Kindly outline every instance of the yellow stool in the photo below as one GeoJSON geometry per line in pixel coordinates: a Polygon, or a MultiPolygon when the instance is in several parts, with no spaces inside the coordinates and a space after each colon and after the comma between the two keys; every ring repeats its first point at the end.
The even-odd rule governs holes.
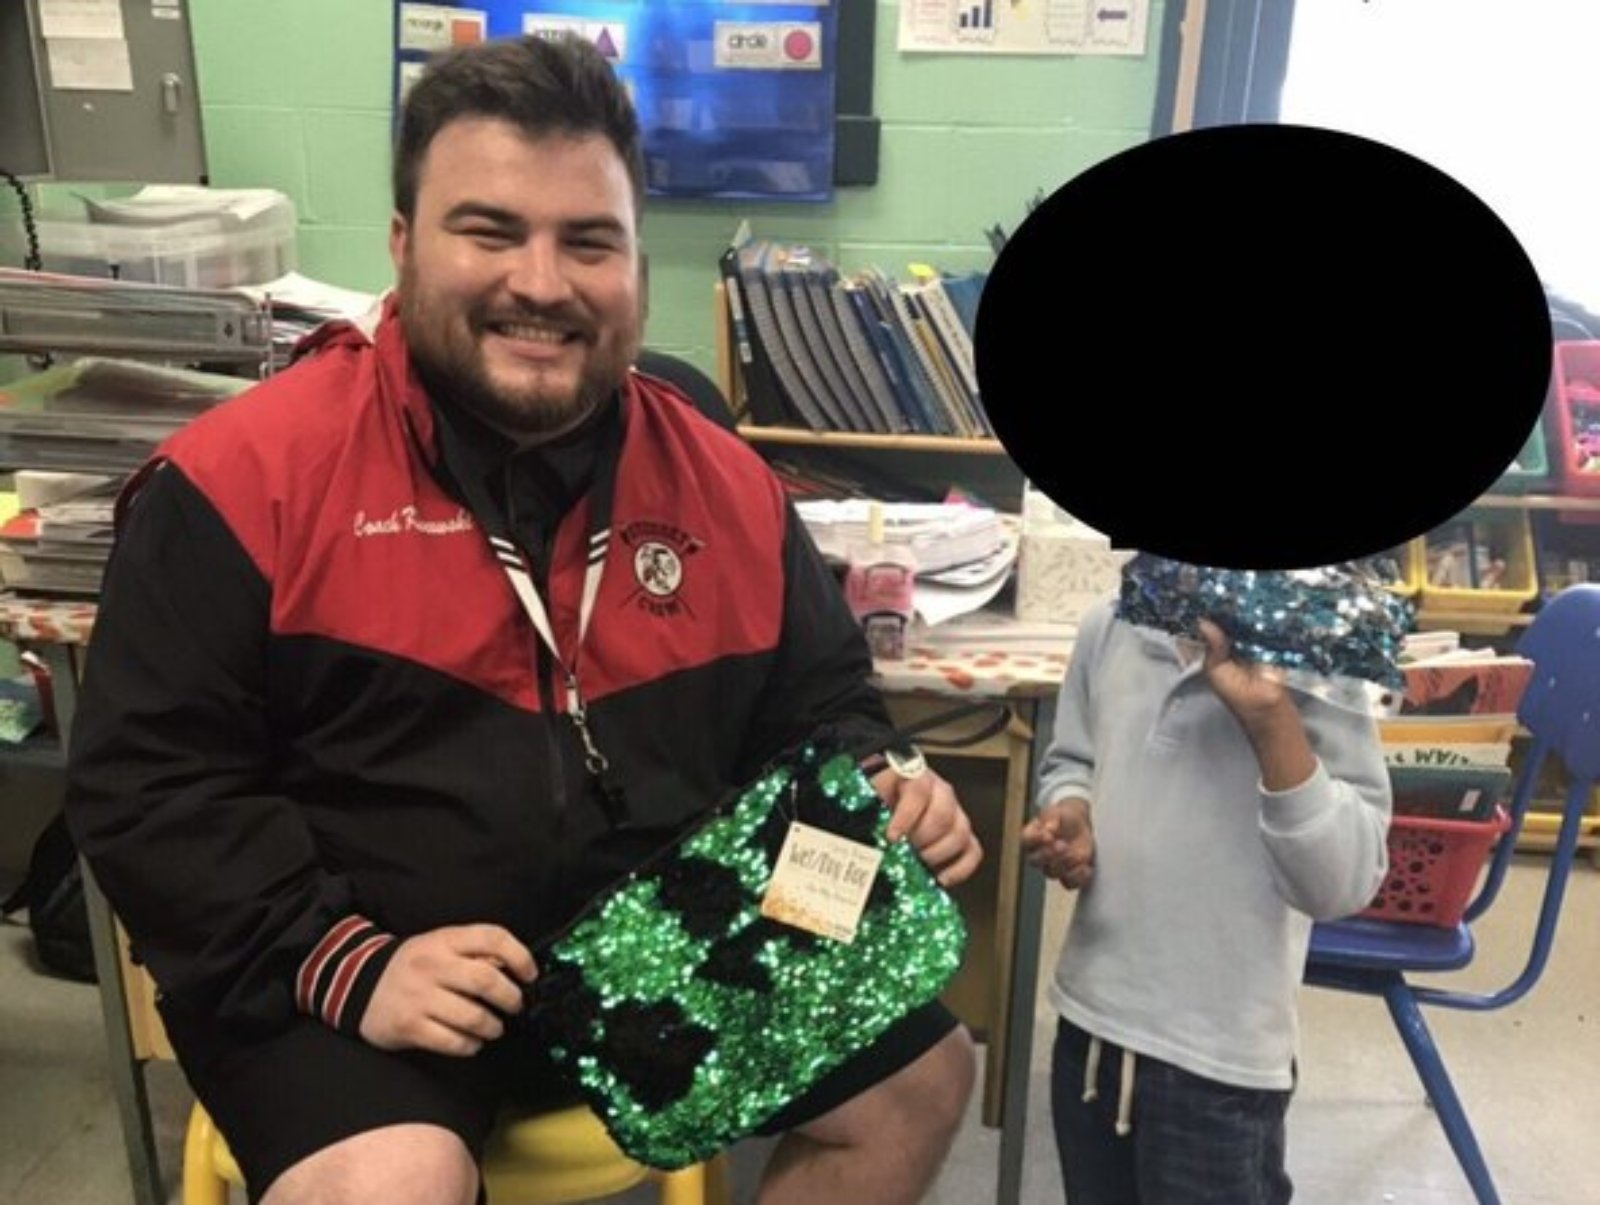
{"type": "MultiPolygon", "coordinates": [[[[490,1136],[483,1163],[483,1174],[491,1205],[564,1205],[617,1194],[652,1178],[660,1185],[660,1205],[727,1205],[726,1155],[673,1172],[656,1171],[630,1159],[618,1149],[597,1117],[584,1106],[506,1120],[490,1136]]],[[[227,1205],[229,1184],[243,1186],[243,1178],[225,1141],[198,1101],[191,1111],[185,1142],[182,1195],[183,1205],[227,1205]]]]}

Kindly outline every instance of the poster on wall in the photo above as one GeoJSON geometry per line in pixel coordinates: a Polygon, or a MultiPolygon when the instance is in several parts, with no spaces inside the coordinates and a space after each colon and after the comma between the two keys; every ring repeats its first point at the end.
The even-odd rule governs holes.
{"type": "Polygon", "coordinates": [[[898,48],[902,53],[933,52],[950,54],[1077,55],[1145,55],[1149,0],[901,0],[898,48]]]}
{"type": "Polygon", "coordinates": [[[397,108],[432,54],[453,45],[526,34],[545,37],[575,34],[595,43],[631,94],[643,129],[647,192],[660,197],[826,201],[833,197],[836,15],[832,0],[797,3],[745,0],[486,0],[476,4],[398,4],[395,91],[397,108]]]}

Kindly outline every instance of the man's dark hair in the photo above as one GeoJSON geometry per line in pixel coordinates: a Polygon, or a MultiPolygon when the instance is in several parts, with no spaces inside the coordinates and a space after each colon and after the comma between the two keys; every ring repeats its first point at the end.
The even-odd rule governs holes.
{"type": "Polygon", "coordinates": [[[632,104],[608,62],[592,43],[571,34],[549,39],[528,36],[496,40],[449,50],[435,57],[406,96],[394,155],[393,183],[395,209],[408,220],[414,216],[420,166],[432,139],[451,121],[468,115],[503,119],[517,126],[529,137],[602,135],[614,145],[628,172],[637,208],[643,202],[644,168],[639,124],[632,104]]]}

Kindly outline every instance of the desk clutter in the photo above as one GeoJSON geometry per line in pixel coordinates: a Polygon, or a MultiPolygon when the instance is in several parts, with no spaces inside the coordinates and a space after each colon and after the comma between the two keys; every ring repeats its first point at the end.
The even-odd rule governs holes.
{"type": "Polygon", "coordinates": [[[94,596],[98,593],[112,542],[113,505],[121,483],[153,453],[159,443],[209,407],[248,388],[248,379],[109,358],[87,357],[0,387],[0,462],[13,470],[11,511],[0,525],[0,580],[7,589],[23,594],[94,596]]]}

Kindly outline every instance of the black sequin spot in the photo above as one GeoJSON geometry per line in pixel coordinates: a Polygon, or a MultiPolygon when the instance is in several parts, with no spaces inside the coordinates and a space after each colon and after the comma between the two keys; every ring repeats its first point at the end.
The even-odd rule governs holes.
{"type": "Polygon", "coordinates": [[[693,1085],[694,1073],[717,1043],[715,1032],[688,1019],[682,1008],[669,1000],[650,1003],[627,1001],[610,1010],[605,1019],[605,1033],[599,1052],[602,1063],[610,1068],[627,1087],[631,1095],[648,1109],[659,1111],[687,1095],[693,1085]]]}
{"type": "Polygon", "coordinates": [[[580,967],[556,959],[541,964],[539,977],[529,989],[530,1009],[525,1015],[536,1033],[545,1044],[581,1047],[587,1043],[590,1026],[601,1005],[601,997],[586,984],[580,967]]]}
{"type": "Polygon", "coordinates": [[[784,814],[782,808],[774,806],[752,838],[764,854],[768,865],[775,865],[779,857],[790,826],[791,817],[784,814]]]}
{"type": "Polygon", "coordinates": [[[754,935],[751,940],[758,940],[763,944],[776,940],[783,940],[798,951],[808,953],[815,951],[819,947],[821,939],[808,931],[797,929],[765,917],[760,917],[742,932],[754,935]]]}
{"type": "Polygon", "coordinates": [[[768,968],[756,960],[771,936],[761,931],[757,925],[751,925],[732,938],[715,943],[711,948],[705,961],[695,972],[697,977],[728,986],[741,988],[764,994],[770,993],[774,985],[768,968]]]}
{"type": "Polygon", "coordinates": [[[805,823],[827,830],[849,840],[874,848],[877,841],[877,827],[880,817],[879,808],[867,807],[852,811],[841,806],[837,798],[823,791],[814,778],[803,784],[798,805],[799,818],[805,823]]]}
{"type": "Polygon", "coordinates": [[[659,896],[663,905],[678,914],[684,930],[697,939],[715,938],[725,932],[748,902],[743,885],[736,871],[707,857],[671,857],[658,876],[659,896]]]}
{"type": "Polygon", "coordinates": [[[895,887],[889,876],[880,870],[869,892],[865,910],[870,911],[886,910],[892,908],[895,898],[895,887]]]}

